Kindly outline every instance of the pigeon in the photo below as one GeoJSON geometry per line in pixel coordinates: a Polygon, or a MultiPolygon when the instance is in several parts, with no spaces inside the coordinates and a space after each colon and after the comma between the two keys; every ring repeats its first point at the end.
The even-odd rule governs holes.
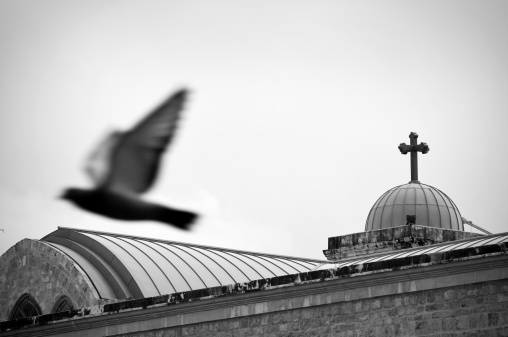
{"type": "Polygon", "coordinates": [[[169,224],[181,229],[188,230],[191,224],[197,219],[198,215],[192,212],[175,209],[143,200],[138,196],[147,191],[153,184],[157,175],[162,155],[174,136],[177,123],[187,96],[187,91],[183,89],[173,94],[164,102],[129,131],[123,132],[114,131],[107,136],[91,154],[86,165],[86,171],[95,185],[95,189],[67,188],[60,198],[71,202],[81,209],[104,216],[120,220],[133,221],[150,220],[169,224]]]}

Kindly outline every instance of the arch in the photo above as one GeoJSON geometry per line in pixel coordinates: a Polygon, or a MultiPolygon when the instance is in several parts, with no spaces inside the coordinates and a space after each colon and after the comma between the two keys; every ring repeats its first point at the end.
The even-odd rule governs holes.
{"type": "Polygon", "coordinates": [[[22,294],[27,293],[35,298],[43,314],[50,314],[56,300],[62,295],[66,295],[70,297],[75,308],[90,307],[108,302],[99,297],[98,293],[90,279],[93,271],[87,270],[88,275],[70,255],[48,243],[37,240],[23,239],[5,253],[0,256],[0,322],[8,320],[17,301],[22,294]],[[9,287],[5,288],[6,283],[9,287]]]}
{"type": "Polygon", "coordinates": [[[24,293],[19,297],[14,306],[9,317],[9,320],[13,320],[20,319],[27,317],[36,316],[42,315],[42,311],[39,305],[36,300],[32,296],[27,293],[24,293]]]}
{"type": "Polygon", "coordinates": [[[51,313],[56,313],[74,310],[74,306],[72,301],[68,296],[64,295],[62,295],[56,302],[52,309],[51,313]]]}

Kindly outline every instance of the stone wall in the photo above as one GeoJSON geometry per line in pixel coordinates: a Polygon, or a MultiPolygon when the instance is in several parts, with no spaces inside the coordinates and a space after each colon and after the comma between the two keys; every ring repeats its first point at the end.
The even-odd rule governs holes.
{"type": "Polygon", "coordinates": [[[240,283],[236,292],[210,288],[211,293],[193,294],[181,293],[101,305],[72,312],[39,316],[28,319],[0,323],[1,335],[30,337],[41,336],[78,336],[82,337],[111,336],[140,337],[195,336],[239,337],[246,336],[282,337],[299,336],[439,336],[443,337],[460,336],[508,336],[508,256],[504,251],[467,257],[461,257],[409,268],[383,269],[313,279],[309,273],[307,281],[292,279],[273,279],[264,286],[242,292],[240,283]]]}
{"type": "Polygon", "coordinates": [[[115,335],[127,337],[175,337],[186,336],[203,337],[207,336],[228,337],[261,336],[280,337],[313,336],[376,336],[440,336],[444,337],[461,336],[508,336],[508,280],[485,282],[453,287],[344,302],[328,305],[323,305],[293,310],[285,310],[268,314],[256,315],[150,331],[115,335]]]}
{"type": "Polygon", "coordinates": [[[95,289],[89,279],[79,266],[59,251],[48,245],[39,241],[24,239],[11,248],[0,257],[0,321],[8,320],[11,312],[18,298],[25,293],[30,294],[38,303],[44,315],[50,313],[57,300],[64,294],[72,300],[74,307],[81,308],[100,304],[101,302],[95,289]]]}

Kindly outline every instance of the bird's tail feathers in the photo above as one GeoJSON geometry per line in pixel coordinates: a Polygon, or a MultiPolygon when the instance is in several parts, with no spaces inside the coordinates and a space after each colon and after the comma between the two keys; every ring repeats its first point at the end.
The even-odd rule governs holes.
{"type": "Polygon", "coordinates": [[[170,224],[184,230],[189,230],[191,225],[196,221],[198,217],[197,214],[191,212],[173,209],[164,206],[164,210],[159,214],[159,221],[170,224]]]}

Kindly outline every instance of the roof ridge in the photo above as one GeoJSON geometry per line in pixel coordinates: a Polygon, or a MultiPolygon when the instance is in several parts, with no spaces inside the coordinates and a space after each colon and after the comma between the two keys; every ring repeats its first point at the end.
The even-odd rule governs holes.
{"type": "MultiPolygon", "coordinates": [[[[74,231],[90,233],[95,234],[103,234],[118,237],[141,239],[156,242],[175,244],[190,247],[195,247],[208,249],[212,249],[220,251],[232,252],[237,253],[243,253],[259,255],[268,257],[302,261],[306,262],[323,263],[329,262],[325,259],[321,260],[312,258],[297,257],[276,254],[264,253],[234,249],[190,243],[168,240],[159,239],[147,237],[132,235],[92,230],[81,229],[68,227],[64,227],[58,226],[58,229],[70,230],[74,231]]],[[[53,233],[51,233],[40,239],[42,240],[53,233]]]]}

